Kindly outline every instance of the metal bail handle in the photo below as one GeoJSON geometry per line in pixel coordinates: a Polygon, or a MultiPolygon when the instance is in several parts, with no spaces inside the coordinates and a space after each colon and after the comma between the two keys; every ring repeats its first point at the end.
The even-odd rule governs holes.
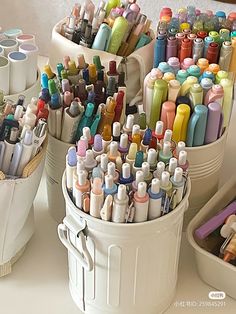
{"type": "Polygon", "coordinates": [[[58,227],[58,235],[60,239],[63,244],[68,250],[76,259],[81,265],[85,270],[90,271],[93,269],[93,261],[91,256],[87,248],[85,236],[83,232],[86,226],[86,223],[83,219],[82,225],[79,225],[70,214],[64,218],[63,223],[59,224],[58,227]],[[68,230],[74,234],[81,240],[82,248],[82,252],[80,253],[67,237],[67,232],[68,230]]]}

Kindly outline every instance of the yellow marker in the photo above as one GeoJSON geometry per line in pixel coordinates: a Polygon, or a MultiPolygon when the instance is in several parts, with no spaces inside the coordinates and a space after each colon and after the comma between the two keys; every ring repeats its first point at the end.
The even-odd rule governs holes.
{"type": "Polygon", "coordinates": [[[233,95],[233,81],[227,78],[223,78],[225,79],[221,79],[220,84],[223,88],[224,92],[223,103],[222,102],[223,112],[223,127],[227,127],[229,124],[232,109],[233,95]]]}
{"type": "Polygon", "coordinates": [[[170,72],[166,72],[163,77],[162,79],[166,81],[168,83],[170,82],[168,81],[175,80],[175,76],[174,73],[170,72]]]}
{"type": "Polygon", "coordinates": [[[50,79],[53,79],[55,76],[55,74],[53,73],[51,68],[50,65],[45,65],[44,67],[44,71],[47,75],[49,80],[50,79]]]}
{"type": "Polygon", "coordinates": [[[198,81],[197,77],[191,76],[189,76],[183,83],[180,90],[180,95],[183,96],[184,96],[189,93],[191,86],[193,86],[193,85],[198,83],[198,81]]]}
{"type": "Polygon", "coordinates": [[[91,84],[94,84],[97,80],[97,76],[96,65],[94,64],[89,64],[88,71],[89,69],[89,79],[91,84]]]}
{"type": "Polygon", "coordinates": [[[77,68],[74,60],[70,60],[68,63],[69,73],[67,74],[72,75],[77,75],[79,70],[77,68]]]}
{"type": "Polygon", "coordinates": [[[172,139],[177,143],[180,141],[186,141],[187,132],[188,124],[190,116],[190,108],[189,106],[185,104],[182,104],[177,107],[177,111],[173,126],[173,130],[172,139]]]}
{"type": "Polygon", "coordinates": [[[132,137],[132,143],[136,143],[139,150],[141,142],[142,138],[140,134],[134,134],[132,137]]]}
{"type": "Polygon", "coordinates": [[[232,46],[233,52],[232,50],[231,60],[229,68],[229,72],[236,72],[236,37],[232,37],[231,40],[232,46]]]}
{"type": "Polygon", "coordinates": [[[189,23],[183,22],[185,23],[181,23],[180,26],[180,32],[182,32],[186,29],[189,29],[187,30],[191,29],[191,27],[189,23]]]}
{"type": "Polygon", "coordinates": [[[128,163],[132,166],[135,161],[136,154],[138,150],[137,144],[135,143],[131,143],[129,149],[128,155],[126,157],[126,163],[128,163]]]}

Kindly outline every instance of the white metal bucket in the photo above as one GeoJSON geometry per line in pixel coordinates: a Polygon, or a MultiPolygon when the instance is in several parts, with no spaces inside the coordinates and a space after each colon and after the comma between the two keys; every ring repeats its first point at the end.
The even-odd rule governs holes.
{"type": "Polygon", "coordinates": [[[223,162],[226,142],[227,139],[228,129],[226,129],[221,137],[216,141],[210,144],[197,147],[187,147],[186,150],[188,154],[189,168],[189,174],[191,181],[191,192],[189,198],[189,207],[186,213],[184,219],[184,225],[187,225],[190,220],[194,217],[201,207],[205,205],[210,198],[217,192],[219,181],[220,170],[223,162]]]}
{"type": "MultiPolygon", "coordinates": [[[[194,236],[194,231],[210,218],[225,207],[231,202],[235,200],[236,194],[236,178],[233,178],[226,183],[209,201],[199,212],[190,223],[187,229],[187,234],[188,240],[194,250],[198,272],[202,280],[208,284],[219,290],[224,292],[230,296],[236,299],[236,291],[235,287],[236,277],[236,267],[224,261],[206,250],[199,245],[198,240],[194,236]]],[[[209,246],[207,250],[211,249],[209,246]]],[[[205,245],[209,245],[207,242],[205,245]]]]}
{"type": "Polygon", "coordinates": [[[48,199],[49,211],[51,215],[59,224],[62,220],[65,215],[65,203],[62,192],[61,183],[62,177],[65,167],[66,154],[69,148],[72,144],[65,143],[53,137],[49,133],[48,138],[48,144],[47,148],[45,168],[46,168],[46,175],[47,193],[48,199]]]}
{"type": "Polygon", "coordinates": [[[92,217],[79,210],[74,205],[67,192],[64,174],[62,182],[62,187],[66,205],[66,216],[63,221],[58,227],[59,238],[68,250],[70,290],[73,299],[82,312],[93,314],[110,313],[123,314],[153,314],[162,313],[170,304],[175,294],[177,280],[179,255],[184,211],[187,209],[190,190],[190,181],[184,199],[176,209],[167,215],[152,221],[133,224],[119,224],[103,221],[92,217]]]}

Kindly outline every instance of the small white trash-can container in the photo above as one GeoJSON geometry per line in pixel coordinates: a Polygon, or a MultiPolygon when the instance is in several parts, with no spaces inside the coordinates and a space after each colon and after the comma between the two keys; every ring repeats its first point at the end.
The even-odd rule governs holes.
{"type": "Polygon", "coordinates": [[[67,152],[70,146],[73,146],[73,144],[69,144],[61,141],[53,137],[49,133],[48,138],[48,144],[47,149],[45,166],[46,172],[46,182],[47,188],[48,204],[50,215],[59,223],[62,221],[65,215],[65,201],[63,197],[61,185],[62,176],[65,168],[65,163],[67,152]]]}
{"type": "MultiPolygon", "coordinates": [[[[200,276],[203,281],[220,291],[223,291],[231,297],[236,299],[236,291],[235,287],[236,279],[236,267],[209,252],[214,247],[209,247],[210,243],[209,241],[199,240],[193,235],[196,229],[209,219],[214,216],[220,211],[224,208],[236,198],[236,178],[232,177],[209,201],[199,212],[193,219],[190,223],[187,229],[187,237],[190,244],[194,250],[197,268],[200,276]]],[[[216,243],[211,243],[214,245],[216,243]]]]}
{"type": "Polygon", "coordinates": [[[62,182],[62,188],[66,203],[66,216],[63,221],[58,227],[59,238],[68,250],[70,290],[73,299],[82,312],[89,314],[109,314],[113,313],[120,314],[160,314],[170,305],[174,297],[176,288],[180,247],[184,212],[188,206],[188,199],[190,191],[190,182],[188,182],[187,191],[180,205],[169,214],[154,220],[142,223],[122,224],[107,222],[94,218],[76,208],[69,196],[66,187],[64,174],[62,182]]]}
{"type": "Polygon", "coordinates": [[[228,132],[228,129],[226,129],[221,137],[216,141],[210,144],[197,147],[185,147],[188,154],[189,168],[189,174],[191,181],[191,192],[189,198],[189,207],[185,214],[184,221],[184,226],[186,226],[190,221],[212,196],[217,192],[219,181],[220,170],[223,163],[225,149],[228,132]]]}

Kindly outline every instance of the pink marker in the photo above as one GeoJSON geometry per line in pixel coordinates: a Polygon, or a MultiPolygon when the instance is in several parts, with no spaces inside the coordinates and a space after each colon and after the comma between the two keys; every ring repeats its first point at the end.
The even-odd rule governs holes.
{"type": "Polygon", "coordinates": [[[134,194],[134,205],[135,209],[134,220],[135,223],[147,221],[148,213],[149,200],[149,196],[147,192],[147,186],[146,182],[139,182],[138,185],[138,189],[134,194]]]}
{"type": "Polygon", "coordinates": [[[178,167],[182,168],[185,173],[187,171],[189,167],[189,163],[187,159],[187,152],[183,150],[179,152],[178,161],[178,167]]]}
{"type": "Polygon", "coordinates": [[[174,102],[170,101],[167,101],[162,104],[161,117],[161,121],[163,121],[163,131],[167,131],[165,130],[168,129],[173,130],[173,126],[175,117],[176,106],[174,102]]]}
{"type": "Polygon", "coordinates": [[[86,146],[86,143],[83,141],[79,140],[77,144],[77,153],[78,157],[85,158],[86,156],[86,148],[87,150],[86,146]]]}
{"type": "Polygon", "coordinates": [[[95,158],[100,155],[104,153],[103,145],[102,140],[102,136],[100,134],[96,134],[94,137],[94,144],[92,148],[92,150],[94,154],[95,158]]]}
{"type": "Polygon", "coordinates": [[[224,91],[222,86],[217,84],[218,85],[213,85],[212,87],[207,93],[205,97],[204,104],[207,105],[210,103],[215,102],[219,103],[221,106],[222,104],[224,93],[224,91]]]}
{"type": "Polygon", "coordinates": [[[191,58],[185,58],[182,63],[181,65],[181,69],[186,70],[187,70],[190,66],[195,64],[193,59],[191,58]]]}

